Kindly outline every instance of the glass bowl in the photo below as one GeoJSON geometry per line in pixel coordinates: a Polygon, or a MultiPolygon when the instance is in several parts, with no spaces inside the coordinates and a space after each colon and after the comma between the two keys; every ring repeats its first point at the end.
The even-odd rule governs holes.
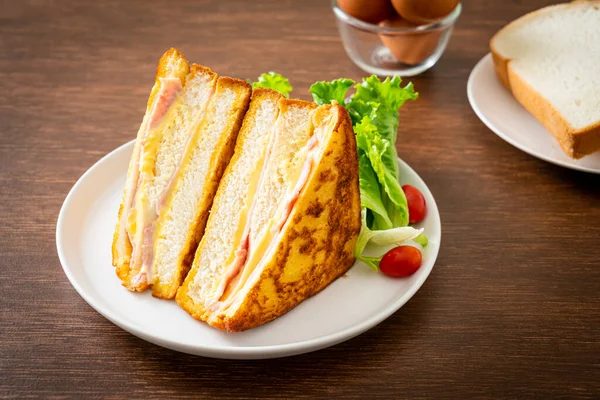
{"type": "Polygon", "coordinates": [[[445,49],[451,34],[455,22],[461,13],[462,7],[461,3],[447,16],[443,19],[426,25],[403,27],[384,27],[359,20],[349,15],[339,8],[336,0],[332,0],[332,5],[341,39],[346,52],[351,60],[359,67],[368,73],[387,76],[391,75],[412,76],[422,73],[433,66],[439,60],[445,49]]]}

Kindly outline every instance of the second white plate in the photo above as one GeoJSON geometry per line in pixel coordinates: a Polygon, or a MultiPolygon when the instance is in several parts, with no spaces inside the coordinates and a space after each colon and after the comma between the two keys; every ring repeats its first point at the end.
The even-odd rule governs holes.
{"type": "Polygon", "coordinates": [[[480,60],[471,73],[467,85],[468,98],[472,108],[484,124],[501,138],[517,148],[538,158],[563,167],[594,173],[600,173],[600,153],[596,153],[579,160],[572,159],[563,152],[558,143],[542,124],[526,110],[500,82],[496,75],[491,54],[488,54],[480,60]]]}
{"type": "Polygon", "coordinates": [[[420,225],[424,227],[430,242],[424,249],[422,266],[414,275],[405,279],[392,279],[375,272],[363,264],[357,262],[345,277],[340,278],[316,296],[307,300],[285,315],[270,323],[248,331],[237,333],[222,332],[192,318],[172,301],[158,300],[147,293],[132,293],[122,287],[111,264],[111,241],[134,142],[130,142],[113,151],[95,164],[82,176],[69,193],[60,212],[57,225],[57,251],[66,275],[79,294],[96,310],[118,326],[147,341],[175,350],[208,357],[250,359],[282,357],[317,350],[347,340],[373,327],[395,312],[413,296],[431,272],[438,253],[441,236],[441,227],[437,206],[427,186],[407,164],[400,162],[401,182],[417,187],[423,194],[427,203],[427,216],[420,225]]]}

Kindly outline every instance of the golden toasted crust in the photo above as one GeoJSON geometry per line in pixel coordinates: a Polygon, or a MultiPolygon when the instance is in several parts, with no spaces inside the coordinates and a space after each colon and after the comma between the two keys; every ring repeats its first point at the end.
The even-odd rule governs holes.
{"type": "MultiPolygon", "coordinates": [[[[166,51],[160,59],[157,68],[155,79],[155,83],[160,83],[160,79],[171,75],[179,75],[177,74],[184,71],[186,72],[191,69],[187,60],[181,52],[174,48],[171,48],[166,51]]],[[[155,86],[150,94],[147,105],[147,110],[150,110],[153,102],[158,91],[158,86],[155,86]]]]}
{"type": "Polygon", "coordinates": [[[146,131],[148,113],[151,109],[156,95],[161,87],[161,83],[160,79],[169,76],[176,76],[180,75],[185,76],[189,70],[189,65],[185,57],[178,50],[171,48],[165,52],[159,60],[155,77],[155,82],[148,100],[147,105],[146,113],[137,134],[133,152],[129,165],[128,170],[126,187],[123,193],[122,200],[119,209],[112,245],[112,263],[116,268],[116,274],[122,282],[124,286],[131,290],[144,290],[147,286],[133,287],[130,282],[130,260],[132,251],[132,247],[128,236],[122,221],[126,200],[131,195],[130,190],[131,183],[136,184],[138,175],[136,170],[141,151],[141,143],[146,131]]]}
{"type": "Polygon", "coordinates": [[[286,108],[293,107],[301,107],[306,108],[310,110],[317,108],[317,105],[313,102],[296,99],[281,98],[279,102],[279,107],[282,113],[286,108]]]}
{"type": "Polygon", "coordinates": [[[492,49],[491,52],[493,60],[495,71],[498,77],[501,82],[507,89],[512,90],[509,82],[508,71],[508,64],[510,60],[504,57],[497,53],[492,49]]]}
{"type": "Polygon", "coordinates": [[[564,116],[545,98],[530,85],[518,74],[511,67],[511,59],[504,57],[496,48],[496,38],[500,36],[504,30],[508,29],[515,24],[521,24],[525,23],[539,12],[546,11],[550,8],[570,7],[570,4],[560,4],[543,8],[528,14],[510,23],[495,34],[490,41],[490,48],[495,70],[499,79],[512,93],[516,100],[526,108],[556,139],[565,153],[572,158],[577,159],[600,150],[600,122],[582,129],[576,129],[572,127],[564,116]]]}
{"type": "Polygon", "coordinates": [[[200,65],[198,64],[192,63],[189,70],[188,81],[193,76],[197,74],[207,74],[214,77],[215,77],[216,80],[218,78],[218,74],[217,74],[211,69],[205,66],[200,65]]]}
{"type": "MultiPolygon", "coordinates": [[[[247,112],[242,118],[243,122],[237,138],[233,155],[222,176],[222,181],[229,179],[229,174],[236,164],[241,156],[242,149],[245,141],[252,130],[255,123],[255,116],[263,101],[270,99],[274,101],[278,101],[284,97],[281,94],[273,90],[262,88],[252,90],[251,100],[247,112]]],[[[194,265],[184,282],[176,293],[176,300],[180,306],[196,319],[203,321],[207,319],[206,310],[202,304],[194,302],[188,295],[189,285],[193,282],[198,270],[198,266],[194,265]]],[[[224,194],[223,190],[219,188],[216,193],[213,204],[219,204],[224,194]]],[[[204,241],[201,241],[196,251],[196,255],[195,259],[199,259],[198,255],[202,250],[204,241]]],[[[217,221],[212,222],[209,214],[207,225],[207,229],[211,229],[211,225],[219,225],[217,221]]]]}
{"type": "Polygon", "coordinates": [[[229,126],[225,130],[211,157],[211,169],[198,207],[188,234],[188,238],[181,256],[175,279],[168,282],[157,281],[153,285],[153,296],[166,299],[174,298],[178,289],[188,273],[193,261],[195,252],[204,232],[210,209],[221,178],[232,156],[237,136],[248,107],[252,90],[250,85],[242,80],[226,77],[218,77],[216,93],[227,89],[235,91],[238,96],[233,107],[234,118],[229,126]]]}
{"type": "Polygon", "coordinates": [[[120,225],[124,206],[122,201],[119,208],[116,227],[113,237],[112,248],[112,264],[116,269],[116,273],[120,280],[122,280],[125,287],[129,286],[128,278],[129,276],[129,266],[132,249],[129,239],[123,240],[124,251],[119,251],[117,247],[117,243],[120,237],[120,225]]]}
{"type": "Polygon", "coordinates": [[[211,326],[230,331],[241,331],[264,324],[286,313],[307,298],[316,294],[349,269],[354,261],[353,251],[360,228],[360,200],[358,176],[358,161],[355,138],[347,111],[339,105],[325,105],[315,112],[314,118],[319,119],[322,114],[329,110],[336,112],[338,120],[320,161],[314,168],[284,228],[273,257],[267,262],[258,278],[249,290],[240,305],[235,311],[210,320],[211,326]]]}

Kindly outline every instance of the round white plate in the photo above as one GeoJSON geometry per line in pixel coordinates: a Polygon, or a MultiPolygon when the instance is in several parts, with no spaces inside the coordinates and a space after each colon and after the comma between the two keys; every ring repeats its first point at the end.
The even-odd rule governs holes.
{"type": "Polygon", "coordinates": [[[487,54],[478,63],[472,71],[468,80],[467,89],[468,98],[472,108],[484,124],[501,138],[517,148],[538,158],[563,167],[594,173],[600,173],[600,153],[596,153],[579,160],[572,159],[563,152],[558,143],[542,124],[525,109],[500,82],[495,73],[491,54],[487,54]]]}
{"type": "Polygon", "coordinates": [[[438,253],[441,235],[440,219],[435,201],[424,182],[408,165],[400,162],[402,182],[418,187],[425,197],[429,211],[422,225],[431,243],[424,249],[422,266],[413,276],[403,279],[392,279],[373,271],[363,264],[357,262],[346,276],[338,279],[319,294],[305,301],[287,314],[266,325],[240,333],[222,332],[192,318],[174,302],[153,298],[149,292],[133,293],[122,287],[111,264],[111,243],[129,160],[133,149],[133,142],[129,142],[102,158],[83,175],[70,191],[61,209],[57,224],[57,249],[64,271],[77,292],[96,310],[118,326],[147,341],[178,351],[210,357],[240,359],[256,359],[282,357],[316,350],[345,341],[371,328],[391,315],[409,300],[421,286],[431,271],[438,253]]]}

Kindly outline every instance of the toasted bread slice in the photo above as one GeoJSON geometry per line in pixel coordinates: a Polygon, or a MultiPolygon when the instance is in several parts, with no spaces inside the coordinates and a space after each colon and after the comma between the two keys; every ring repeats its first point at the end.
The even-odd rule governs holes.
{"type": "Polygon", "coordinates": [[[600,76],[599,72],[600,54],[597,47],[600,42],[600,0],[574,2],[546,7],[521,17],[500,30],[489,42],[497,75],[501,81],[524,107],[542,123],[557,140],[566,154],[573,158],[579,158],[600,150],[600,76]]]}
{"type": "Polygon", "coordinates": [[[152,289],[154,296],[169,299],[175,297],[176,292],[188,272],[199,241],[203,234],[211,205],[221,177],[232,155],[238,132],[250,101],[251,89],[250,85],[241,80],[221,76],[217,82],[216,91],[212,97],[207,110],[199,126],[189,139],[189,143],[178,167],[176,174],[170,183],[172,190],[169,197],[164,200],[165,212],[161,215],[156,228],[152,269],[153,282],[152,289]]]}
{"type": "MultiPolygon", "coordinates": [[[[193,316],[221,329],[236,331],[248,329],[265,323],[285,313],[307,298],[317,293],[350,268],[354,260],[353,250],[360,228],[360,204],[356,147],[350,119],[345,109],[338,105],[327,105],[314,109],[314,104],[295,100],[279,100],[280,111],[268,145],[259,182],[254,190],[251,185],[244,185],[248,198],[255,197],[246,214],[236,227],[238,245],[223,254],[205,243],[212,233],[226,228],[222,221],[210,218],[205,237],[198,249],[192,269],[177,295],[177,302],[193,316]],[[218,259],[219,264],[210,261],[218,259]]],[[[225,185],[219,191],[212,212],[226,214],[232,206],[222,199],[228,198],[225,185]]],[[[234,182],[236,173],[232,166],[225,178],[234,182]]]]}
{"type": "Polygon", "coordinates": [[[189,70],[189,64],[183,55],[177,50],[172,48],[165,52],[158,64],[155,82],[148,100],[146,112],[138,132],[132,156],[129,164],[126,184],[118,214],[118,219],[113,238],[112,249],[112,262],[116,269],[116,273],[126,287],[133,289],[130,285],[130,262],[132,251],[132,246],[127,229],[127,222],[129,211],[133,208],[140,174],[139,167],[142,151],[142,144],[151,133],[151,131],[156,129],[172,107],[176,100],[177,96],[184,84],[189,70]]]}

